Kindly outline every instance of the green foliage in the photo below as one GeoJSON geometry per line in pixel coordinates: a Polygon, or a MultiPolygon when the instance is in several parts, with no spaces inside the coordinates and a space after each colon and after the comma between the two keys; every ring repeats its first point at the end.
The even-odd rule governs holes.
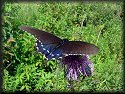
{"type": "Polygon", "coordinates": [[[5,3],[4,7],[4,11],[2,15],[3,19],[2,21],[3,39],[2,38],[3,46],[3,61],[5,69],[4,68],[3,85],[3,90],[6,92],[24,91],[29,92],[38,92],[64,91],[68,91],[68,88],[66,87],[67,83],[66,79],[64,79],[64,73],[63,68],[60,67],[59,61],[49,61],[46,65],[44,62],[45,57],[41,54],[37,52],[35,45],[35,38],[29,34],[18,29],[19,26],[27,25],[50,32],[62,38],[67,38],[70,40],[79,40],[88,42],[96,45],[100,48],[100,52],[95,56],[90,57],[91,61],[94,63],[95,69],[93,77],[88,77],[83,80],[79,83],[75,83],[75,91],[91,91],[95,92],[100,91],[123,91],[123,71],[122,67],[123,59],[122,53],[123,51],[122,32],[123,34],[122,25],[122,2],[107,3],[109,2],[82,2],[84,3],[78,2],[39,2],[37,3],[9,3],[5,3]],[[86,26],[81,27],[82,20],[86,22],[86,26]]]}

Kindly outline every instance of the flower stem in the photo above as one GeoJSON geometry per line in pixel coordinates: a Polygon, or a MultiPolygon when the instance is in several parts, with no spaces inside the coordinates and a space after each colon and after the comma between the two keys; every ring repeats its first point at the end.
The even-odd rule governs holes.
{"type": "Polygon", "coordinates": [[[68,80],[68,86],[71,92],[76,91],[74,89],[73,80],[68,80]]]}

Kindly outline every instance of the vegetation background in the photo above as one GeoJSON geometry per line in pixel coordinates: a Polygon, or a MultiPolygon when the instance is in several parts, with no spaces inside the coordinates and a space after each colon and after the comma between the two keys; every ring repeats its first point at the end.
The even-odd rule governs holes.
{"type": "Polygon", "coordinates": [[[6,3],[3,5],[2,24],[3,36],[2,40],[3,46],[2,48],[3,54],[4,74],[3,79],[3,91],[6,92],[24,91],[29,92],[49,92],[53,91],[66,92],[70,90],[67,87],[67,81],[64,77],[64,72],[58,60],[48,62],[46,68],[44,65],[44,56],[37,52],[35,45],[35,38],[29,34],[23,31],[18,28],[20,26],[26,25],[46,31],[58,36],[63,39],[63,38],[67,38],[70,40],[79,40],[88,42],[94,44],[100,48],[100,52],[95,56],[91,56],[90,60],[94,63],[94,75],[91,77],[87,77],[79,83],[75,82],[75,90],[83,92],[85,91],[100,92],[110,92],[123,91],[123,66],[122,68],[123,60],[123,43],[122,39],[123,29],[123,12],[122,8],[123,4],[122,2],[91,2],[85,1],[87,2],[34,2],[6,3]],[[81,27],[82,22],[85,22],[86,25],[81,27]]]}

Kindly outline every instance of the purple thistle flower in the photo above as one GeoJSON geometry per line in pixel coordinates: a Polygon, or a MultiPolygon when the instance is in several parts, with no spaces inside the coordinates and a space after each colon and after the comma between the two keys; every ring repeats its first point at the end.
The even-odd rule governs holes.
{"type": "Polygon", "coordinates": [[[66,65],[67,69],[66,70],[66,76],[68,79],[69,80],[77,80],[79,77],[81,72],[82,76],[83,74],[83,79],[87,76],[91,76],[92,75],[94,70],[94,66],[92,62],[87,59],[89,58],[88,55],[82,55],[84,56],[78,55],[68,55],[70,56],[63,57],[62,60],[62,64],[66,65]]]}

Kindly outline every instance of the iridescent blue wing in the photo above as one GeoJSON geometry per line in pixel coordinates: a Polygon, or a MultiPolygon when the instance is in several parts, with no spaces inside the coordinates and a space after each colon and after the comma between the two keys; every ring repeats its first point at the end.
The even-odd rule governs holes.
{"type": "Polygon", "coordinates": [[[53,43],[55,44],[42,44],[38,39],[36,45],[38,52],[40,52],[45,55],[46,59],[47,57],[47,61],[48,61],[54,58],[57,59],[62,56],[62,50],[57,46],[61,46],[58,44],[53,43]]]}

